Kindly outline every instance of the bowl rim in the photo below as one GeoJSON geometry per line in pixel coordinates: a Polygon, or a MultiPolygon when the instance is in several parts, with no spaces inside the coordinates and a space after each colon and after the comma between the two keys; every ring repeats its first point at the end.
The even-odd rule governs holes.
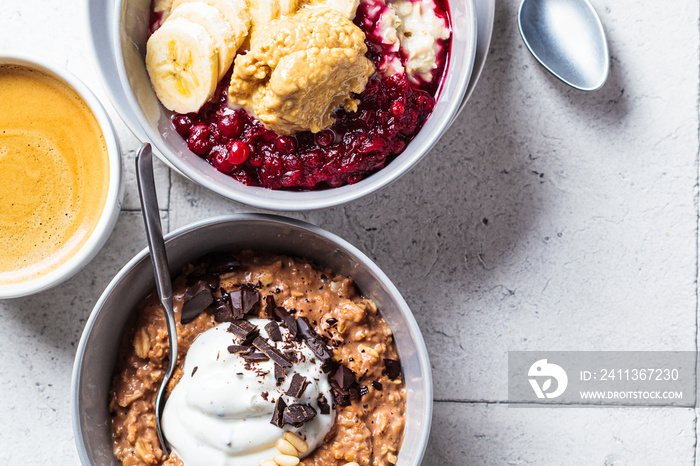
{"type": "MultiPolygon", "coordinates": [[[[187,163],[157,137],[142,112],[128,78],[125,66],[121,21],[123,0],[115,0],[113,13],[112,46],[115,53],[117,73],[128,104],[134,115],[138,126],[145,134],[159,154],[182,175],[201,186],[229,199],[258,208],[277,211],[307,211],[342,205],[382,189],[405,174],[430,152],[454,121],[460,110],[473,72],[477,46],[477,15],[474,0],[457,0],[465,5],[467,12],[464,19],[469,23],[469,32],[466,53],[468,64],[458,78],[458,91],[456,95],[444,97],[446,106],[440,113],[441,124],[437,130],[428,135],[420,150],[410,150],[416,147],[412,139],[403,152],[383,168],[355,184],[346,184],[342,186],[319,191],[301,191],[271,190],[266,188],[242,185],[240,189],[230,189],[213,182],[205,170],[195,169],[192,164],[187,163]]],[[[454,57],[450,52],[445,79],[450,75],[451,61],[454,57]]],[[[451,28],[454,37],[455,14],[451,12],[452,21],[451,28]]],[[[441,102],[444,92],[442,88],[437,100],[441,102]]],[[[434,111],[426,122],[433,118],[434,111]]],[[[424,126],[419,132],[424,131],[424,126]]]]}
{"type": "Polygon", "coordinates": [[[94,116],[105,140],[109,169],[108,191],[100,217],[93,231],[83,245],[67,260],[53,270],[36,278],[18,283],[0,285],[0,299],[18,298],[46,290],[70,278],[90,262],[103,246],[114,228],[120,211],[124,190],[120,144],[114,128],[105,108],[89,87],[70,71],[48,60],[28,54],[18,53],[0,52],[0,66],[9,65],[21,66],[42,72],[64,84],[78,94],[94,116]]]}
{"type": "MultiPolygon", "coordinates": [[[[344,249],[370,269],[388,289],[405,319],[418,354],[421,370],[423,374],[422,383],[426,403],[424,415],[420,420],[421,432],[419,439],[420,456],[411,459],[412,464],[419,465],[426,451],[431,429],[433,406],[433,389],[432,372],[427,347],[415,317],[400,292],[386,274],[365,254],[347,241],[333,233],[306,222],[273,214],[244,213],[213,217],[198,221],[182,227],[166,235],[165,240],[166,245],[177,238],[202,228],[207,228],[213,224],[244,221],[262,221],[299,228],[326,238],[344,249]]],[[[78,387],[83,371],[82,364],[86,350],[87,339],[103,309],[103,305],[117,286],[132,269],[151,255],[147,247],[138,253],[114,276],[101,295],[90,314],[86,323],[76,350],[71,380],[71,414],[73,430],[78,455],[82,464],[90,465],[85,444],[83,440],[84,434],[79,420],[80,406],[78,387]]]]}

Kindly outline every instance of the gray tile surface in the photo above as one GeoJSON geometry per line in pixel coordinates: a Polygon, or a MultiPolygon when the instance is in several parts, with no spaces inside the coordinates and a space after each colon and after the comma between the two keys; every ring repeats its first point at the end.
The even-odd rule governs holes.
{"type": "MultiPolygon", "coordinates": [[[[356,245],[380,265],[403,293],[421,325],[433,363],[436,402],[431,440],[424,464],[594,464],[607,465],[696,464],[696,409],[510,409],[504,406],[508,350],[695,350],[697,346],[698,137],[699,4],[689,0],[668,3],[649,0],[592,1],[602,18],[610,42],[611,74],[605,88],[592,94],[570,90],[537,65],[520,41],[515,23],[518,0],[497,1],[494,38],[484,73],[466,110],[431,153],[407,175],[380,192],[346,206],[293,216],[331,230],[356,245]]],[[[61,287],[28,299],[0,302],[0,355],[0,393],[8,401],[1,410],[0,444],[22,447],[0,449],[0,464],[72,464],[76,462],[69,412],[70,373],[75,347],[88,314],[110,278],[145,244],[133,172],[133,155],[139,144],[109,105],[97,77],[87,35],[83,2],[5,1],[0,22],[0,49],[23,51],[51,59],[68,67],[96,91],[110,111],[123,147],[127,188],[122,216],[107,246],[85,270],[61,287]]],[[[254,210],[226,200],[187,181],[158,162],[156,177],[166,228],[176,229],[200,218],[254,210]]]]}
{"type": "MultiPolygon", "coordinates": [[[[77,461],[70,418],[70,387],[72,362],[83,327],[95,303],[111,279],[135,254],[147,246],[140,212],[123,212],[107,244],[92,262],[75,276],[58,287],[28,298],[0,301],[0,320],[3,324],[1,328],[0,349],[2,360],[0,367],[0,391],[6,400],[2,407],[3,421],[0,426],[0,464],[72,464],[77,461]]],[[[167,213],[163,213],[161,220],[167,229],[167,213]]]]}
{"type": "Polygon", "coordinates": [[[695,433],[695,414],[692,409],[647,408],[601,409],[576,408],[572,409],[516,409],[494,404],[436,403],[434,428],[424,462],[425,465],[463,466],[469,464],[489,464],[514,466],[537,465],[591,465],[612,466],[635,465],[694,465],[695,433]]]}

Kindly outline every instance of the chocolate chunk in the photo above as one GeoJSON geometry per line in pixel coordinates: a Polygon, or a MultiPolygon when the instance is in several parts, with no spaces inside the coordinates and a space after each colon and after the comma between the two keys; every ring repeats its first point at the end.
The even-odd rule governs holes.
{"type": "Polygon", "coordinates": [[[259,291],[251,285],[249,284],[241,286],[241,305],[243,314],[246,315],[252,313],[256,308],[259,305],[260,297],[259,291]]]}
{"type": "Polygon", "coordinates": [[[385,373],[389,379],[394,380],[401,375],[401,366],[400,362],[395,360],[389,359],[384,359],[385,369],[385,373]]]}
{"type": "Polygon", "coordinates": [[[334,374],[332,378],[342,390],[347,391],[352,385],[356,384],[356,380],[354,372],[350,369],[345,366],[340,365],[334,374]]]}
{"type": "Polygon", "coordinates": [[[270,339],[277,342],[282,341],[282,337],[281,332],[278,325],[276,321],[272,321],[265,325],[265,329],[267,332],[270,339]]]}
{"type": "Polygon", "coordinates": [[[251,346],[253,340],[258,337],[259,332],[256,326],[245,320],[233,320],[228,330],[228,331],[232,333],[242,339],[244,341],[240,344],[246,346],[251,346]]]}
{"type": "Polygon", "coordinates": [[[319,407],[320,413],[325,415],[330,414],[330,406],[327,399],[326,398],[323,394],[320,394],[317,401],[318,401],[318,405],[319,407]]]}
{"type": "Polygon", "coordinates": [[[239,260],[232,255],[216,253],[205,255],[201,261],[207,264],[207,272],[213,274],[221,274],[233,271],[239,268],[241,264],[239,260]]]}
{"type": "Polygon", "coordinates": [[[275,406],[272,418],[270,422],[277,427],[282,428],[284,424],[284,413],[287,406],[281,396],[277,400],[275,406]]]}
{"type": "Polygon", "coordinates": [[[326,321],[328,324],[332,326],[337,324],[338,320],[335,318],[328,318],[326,321]]]}
{"type": "Polygon", "coordinates": [[[379,391],[381,391],[383,388],[382,384],[380,382],[376,381],[372,381],[371,383],[372,387],[379,391]]]}
{"type": "Polygon", "coordinates": [[[286,359],[286,357],[278,350],[269,345],[265,339],[259,336],[252,341],[252,344],[262,352],[276,363],[283,367],[292,367],[292,363],[286,359]]]}
{"type": "Polygon", "coordinates": [[[234,320],[228,330],[230,332],[235,334],[240,337],[245,338],[257,329],[257,327],[246,320],[234,320]]]}
{"type": "Polygon", "coordinates": [[[332,388],[336,404],[343,406],[349,405],[351,399],[358,399],[360,396],[360,389],[355,376],[354,372],[345,366],[339,365],[330,379],[330,383],[332,388]]]}
{"type": "Polygon", "coordinates": [[[234,319],[243,319],[244,315],[242,305],[242,292],[239,290],[235,290],[228,293],[229,299],[234,319]]]}
{"type": "Polygon", "coordinates": [[[339,406],[348,406],[351,404],[349,394],[343,394],[334,390],[333,392],[335,404],[339,406]]]}
{"type": "Polygon", "coordinates": [[[267,295],[265,298],[265,315],[267,319],[273,320],[275,319],[274,312],[275,306],[276,308],[275,300],[273,295],[267,295]]]}
{"type": "Polygon", "coordinates": [[[181,313],[181,323],[186,324],[192,321],[200,314],[211,305],[214,300],[211,289],[203,282],[198,282],[187,290],[183,298],[183,305],[181,313]]]}
{"type": "Polygon", "coordinates": [[[303,394],[306,388],[310,383],[305,377],[298,373],[295,373],[292,378],[290,385],[286,393],[289,396],[296,398],[300,398],[303,394]]]}
{"type": "Polygon", "coordinates": [[[333,372],[337,369],[339,364],[334,360],[332,359],[326,359],[328,360],[324,361],[321,367],[322,371],[327,374],[333,372]]]}
{"type": "Polygon", "coordinates": [[[220,280],[218,274],[206,273],[193,273],[187,277],[187,285],[192,286],[200,282],[206,284],[213,292],[219,285],[220,280]]]}
{"type": "Polygon", "coordinates": [[[204,291],[208,291],[211,293],[212,289],[207,282],[203,281],[197,281],[185,291],[183,298],[183,302],[189,302],[199,294],[204,291]]]}
{"type": "Polygon", "coordinates": [[[308,404],[295,403],[295,404],[290,405],[284,410],[283,419],[285,424],[290,424],[295,427],[300,427],[305,423],[313,419],[317,414],[315,409],[308,404]]]}
{"type": "Polygon", "coordinates": [[[252,349],[248,346],[236,345],[231,345],[227,347],[228,352],[232,354],[251,351],[249,350],[252,349]]]}
{"type": "Polygon", "coordinates": [[[359,396],[361,397],[369,393],[369,390],[367,386],[363,385],[359,387],[359,396]]]}
{"type": "Polygon", "coordinates": [[[216,322],[228,322],[233,321],[233,315],[230,306],[224,297],[220,298],[215,298],[210,308],[213,313],[216,322]]]}
{"type": "Polygon", "coordinates": [[[292,350],[288,351],[285,351],[284,353],[286,357],[290,362],[294,363],[298,362],[296,353],[292,350]]]}
{"type": "Polygon", "coordinates": [[[289,331],[292,339],[296,339],[298,331],[297,322],[295,318],[283,307],[276,307],[274,310],[274,314],[276,318],[282,321],[282,322],[289,331]]]}
{"type": "Polygon", "coordinates": [[[296,340],[298,331],[297,326],[297,321],[285,308],[277,306],[273,312],[275,316],[275,320],[282,321],[282,325],[284,325],[289,331],[289,336],[293,339],[291,340],[296,340]]]}
{"type": "Polygon", "coordinates": [[[263,353],[259,352],[253,352],[255,353],[250,353],[242,354],[242,356],[246,361],[247,362],[252,363],[265,362],[271,360],[268,356],[263,353]]]}
{"type": "Polygon", "coordinates": [[[318,358],[322,360],[326,360],[331,358],[332,354],[326,345],[318,335],[316,334],[308,320],[304,317],[297,318],[297,324],[299,332],[304,339],[307,345],[318,358]]]}
{"type": "Polygon", "coordinates": [[[274,376],[276,380],[278,385],[282,383],[284,381],[285,377],[285,368],[275,363],[274,367],[274,376]]]}
{"type": "Polygon", "coordinates": [[[193,369],[192,374],[191,372],[191,377],[193,377],[197,371],[198,370],[198,366],[195,366],[193,369]]]}

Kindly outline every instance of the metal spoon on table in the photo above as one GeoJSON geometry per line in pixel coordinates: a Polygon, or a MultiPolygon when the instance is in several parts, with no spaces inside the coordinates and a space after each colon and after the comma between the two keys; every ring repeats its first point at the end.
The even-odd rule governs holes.
{"type": "Polygon", "coordinates": [[[164,392],[173,374],[177,360],[177,337],[172,295],[172,286],[163,236],[157,199],[153,170],[152,153],[150,144],[144,143],[139,150],[136,157],[136,172],[140,198],[147,235],[147,240],[154,272],[157,292],[164,311],[168,334],[170,359],[167,371],[158,391],[156,401],[156,423],[159,439],[165,455],[170,454],[162,431],[161,420],[164,404],[164,392]]]}
{"type": "Polygon", "coordinates": [[[518,13],[518,24],[521,35],[527,47],[537,60],[549,71],[564,82],[577,89],[587,91],[597,90],[603,86],[608,77],[609,65],[609,53],[606,37],[599,17],[588,0],[523,0],[518,13]]]}

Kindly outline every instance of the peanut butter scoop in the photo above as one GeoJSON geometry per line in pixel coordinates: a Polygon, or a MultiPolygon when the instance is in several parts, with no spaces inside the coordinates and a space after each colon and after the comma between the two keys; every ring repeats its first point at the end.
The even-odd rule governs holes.
{"type": "Polygon", "coordinates": [[[229,92],[229,106],[244,108],[264,123],[266,127],[278,133],[287,135],[306,130],[318,132],[333,125],[332,111],[341,106],[348,111],[357,111],[358,100],[352,98],[351,93],[359,94],[364,91],[366,83],[375,70],[370,60],[364,56],[367,51],[364,33],[348,19],[336,10],[320,8],[303,8],[297,13],[274,20],[253,31],[249,53],[236,57],[229,92]]]}

